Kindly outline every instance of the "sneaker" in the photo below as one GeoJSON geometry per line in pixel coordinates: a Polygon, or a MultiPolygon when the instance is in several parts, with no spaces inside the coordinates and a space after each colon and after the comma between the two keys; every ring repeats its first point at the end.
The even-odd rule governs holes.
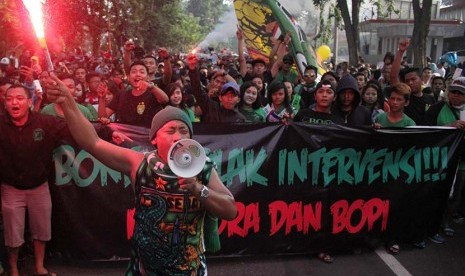
{"type": "Polygon", "coordinates": [[[414,243],[412,243],[413,246],[419,249],[423,249],[426,248],[426,244],[425,240],[422,240],[422,241],[414,243]]]}
{"type": "Polygon", "coordinates": [[[443,230],[445,235],[448,237],[453,237],[455,233],[454,229],[453,229],[449,227],[445,227],[443,230]]]}
{"type": "Polygon", "coordinates": [[[453,218],[452,216],[454,223],[459,224],[464,224],[465,220],[465,218],[462,214],[456,213],[458,214],[453,215],[453,218]]]}
{"type": "Polygon", "coordinates": [[[439,244],[443,244],[445,242],[445,238],[441,235],[440,234],[436,234],[427,238],[430,238],[428,239],[435,243],[439,244]]]}

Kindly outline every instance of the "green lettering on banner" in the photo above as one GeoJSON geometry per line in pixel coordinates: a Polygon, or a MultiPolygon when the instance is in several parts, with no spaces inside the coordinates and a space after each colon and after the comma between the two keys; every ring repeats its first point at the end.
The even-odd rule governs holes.
{"type": "Polygon", "coordinates": [[[445,180],[447,175],[448,162],[448,158],[449,148],[447,147],[442,147],[441,150],[441,166],[443,170],[442,170],[443,172],[440,177],[441,180],[445,180]]]}
{"type": "Polygon", "coordinates": [[[296,174],[298,178],[299,178],[301,182],[305,182],[307,179],[307,166],[308,150],[305,148],[300,151],[300,161],[295,150],[288,153],[288,184],[293,186],[294,182],[294,178],[296,174]]]}
{"type": "Polygon", "coordinates": [[[265,177],[259,174],[258,171],[261,167],[267,158],[267,155],[265,150],[262,146],[254,161],[254,151],[253,149],[246,151],[246,164],[247,182],[247,186],[252,186],[254,182],[255,183],[265,186],[269,185],[268,184],[268,179],[265,177]]]}
{"type": "Polygon", "coordinates": [[[322,148],[318,150],[313,152],[309,155],[308,162],[309,164],[312,163],[312,169],[311,173],[312,179],[312,185],[316,185],[318,184],[320,169],[320,164],[323,157],[326,153],[326,148],[322,148]]]}
{"type": "Polygon", "coordinates": [[[422,180],[422,157],[421,159],[422,150],[415,150],[414,160],[415,174],[415,178],[417,183],[421,182],[422,180]]]}
{"type": "Polygon", "coordinates": [[[124,177],[124,187],[126,188],[131,185],[129,177],[119,172],[109,168],[104,165],[87,152],[82,150],[75,156],[74,148],[68,145],[64,145],[57,148],[54,152],[55,167],[57,172],[56,177],[56,185],[64,185],[69,183],[71,178],[78,187],[86,187],[92,184],[100,174],[100,180],[101,186],[108,186],[108,174],[115,183],[119,183],[124,177]],[[84,179],[80,177],[80,165],[87,159],[91,160],[93,165],[90,169],[91,171],[90,175],[84,179]],[[63,159],[66,158],[64,163],[60,163],[63,159]]]}
{"type": "Polygon", "coordinates": [[[398,179],[400,175],[399,166],[399,161],[402,155],[402,149],[400,149],[395,152],[395,156],[394,158],[394,153],[391,151],[387,152],[385,156],[384,161],[382,168],[382,182],[387,184],[388,180],[388,175],[392,175],[391,176],[394,180],[398,179]]]}
{"type": "MultiPolygon", "coordinates": [[[[265,149],[262,147],[255,158],[255,151],[252,149],[246,151],[244,156],[244,152],[243,147],[239,149],[233,149],[229,152],[227,164],[227,171],[225,174],[221,175],[219,171],[219,175],[221,176],[221,180],[226,183],[228,187],[232,184],[234,177],[239,176],[239,181],[242,183],[246,182],[249,187],[253,185],[254,183],[266,186],[268,185],[268,179],[258,173],[258,171],[267,159],[267,155],[265,149]]],[[[218,154],[216,158],[221,158],[223,154],[218,154]]]]}
{"type": "Polygon", "coordinates": [[[405,172],[408,176],[408,178],[404,181],[408,184],[412,183],[413,180],[415,176],[414,166],[413,168],[409,163],[409,159],[411,159],[415,154],[415,149],[416,148],[412,147],[402,156],[399,162],[399,166],[401,170],[405,172]]]}
{"type": "Polygon", "coordinates": [[[286,165],[287,155],[287,149],[282,149],[281,151],[280,149],[278,156],[279,156],[278,173],[278,185],[280,186],[284,184],[285,174],[286,165]]]}
{"type": "Polygon", "coordinates": [[[221,176],[222,182],[226,182],[226,185],[229,187],[232,183],[235,176],[239,175],[240,182],[242,183],[246,181],[245,167],[244,160],[243,148],[239,148],[241,149],[232,149],[229,153],[228,158],[227,169],[227,173],[221,176]]]}
{"type": "MultiPolygon", "coordinates": [[[[429,170],[431,166],[430,167],[431,155],[431,148],[425,148],[422,150],[424,166],[425,170],[429,170]]],[[[432,175],[429,173],[424,173],[423,175],[424,181],[429,181],[432,179],[432,175]]]]}
{"type": "Polygon", "coordinates": [[[336,180],[336,184],[346,183],[351,185],[358,184],[365,182],[370,185],[380,180],[383,183],[399,179],[401,171],[407,174],[406,183],[419,183],[427,181],[437,181],[445,179],[448,159],[448,147],[436,148],[424,148],[418,149],[411,147],[404,153],[403,149],[399,149],[393,152],[386,148],[377,150],[373,149],[368,149],[364,151],[357,151],[352,148],[344,148],[346,149],[335,148],[328,151],[325,147],[309,154],[307,148],[297,150],[289,151],[285,149],[279,151],[279,163],[278,178],[280,186],[285,184],[286,174],[287,172],[287,182],[290,186],[295,183],[295,175],[303,183],[307,182],[309,177],[307,173],[311,173],[311,185],[317,185],[321,180],[326,187],[336,180]],[[432,163],[434,168],[430,167],[432,163]],[[305,166],[306,163],[311,165],[305,166]]]}
{"type": "Polygon", "coordinates": [[[438,169],[439,167],[439,147],[435,147],[430,150],[432,150],[433,160],[433,167],[434,169],[438,169]]]}
{"type": "Polygon", "coordinates": [[[334,149],[331,149],[323,158],[323,164],[322,169],[324,185],[325,187],[329,185],[334,178],[336,177],[335,173],[332,173],[331,169],[335,167],[336,167],[338,159],[338,155],[340,151],[339,147],[334,149]]]}
{"type": "MultiPolygon", "coordinates": [[[[363,179],[369,160],[368,156],[367,158],[368,153],[367,152],[363,155],[362,152],[357,152],[356,154],[356,158],[354,158],[354,170],[355,184],[360,184],[363,179]],[[362,159],[362,154],[363,156],[363,158],[362,159]]],[[[372,151],[373,150],[368,150],[368,152],[372,151]]]]}
{"type": "Polygon", "coordinates": [[[349,184],[354,184],[354,179],[353,175],[350,174],[350,170],[353,168],[354,162],[354,158],[357,154],[355,150],[348,148],[350,149],[345,149],[341,150],[338,156],[338,179],[337,183],[340,184],[343,182],[345,182],[349,184]]]}
{"type": "Polygon", "coordinates": [[[222,165],[221,167],[222,161],[223,152],[221,149],[213,151],[212,152],[209,148],[205,148],[205,152],[208,157],[217,165],[216,168],[217,171],[220,176],[222,175],[222,165]]]}
{"type": "Polygon", "coordinates": [[[379,172],[383,170],[378,170],[375,168],[383,163],[383,158],[385,155],[387,151],[387,149],[381,149],[381,150],[374,152],[370,150],[370,152],[368,166],[367,171],[368,169],[368,182],[369,186],[371,184],[377,179],[381,176],[381,172],[379,172]]]}

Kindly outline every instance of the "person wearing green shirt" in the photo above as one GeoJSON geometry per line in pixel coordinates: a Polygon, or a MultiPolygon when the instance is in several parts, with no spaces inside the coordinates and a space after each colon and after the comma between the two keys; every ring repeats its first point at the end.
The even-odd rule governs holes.
{"type": "MultiPolygon", "coordinates": [[[[388,98],[388,102],[390,109],[388,112],[379,114],[375,118],[374,128],[387,127],[397,127],[401,128],[411,126],[416,126],[415,122],[411,118],[404,114],[404,109],[409,103],[411,93],[411,89],[407,84],[403,83],[398,83],[390,88],[391,90],[388,98]]],[[[388,230],[386,248],[388,252],[394,255],[399,253],[400,249],[398,234],[399,229],[390,228],[390,230],[388,230]]]]}
{"type": "Polygon", "coordinates": [[[410,87],[403,83],[399,83],[393,86],[392,86],[389,98],[388,99],[388,103],[390,107],[390,111],[388,112],[379,114],[375,119],[375,125],[378,127],[403,127],[414,126],[416,125],[414,121],[404,113],[404,109],[409,103],[411,93],[410,87]]]}
{"type": "Polygon", "coordinates": [[[199,121],[196,117],[193,110],[189,108],[185,102],[183,89],[179,83],[173,82],[175,83],[171,83],[166,86],[165,91],[169,98],[169,105],[182,109],[188,116],[191,122],[197,122],[199,121]]]}
{"type": "MultiPolygon", "coordinates": [[[[41,113],[55,116],[62,118],[64,118],[63,112],[62,108],[54,103],[50,103],[42,108],[41,113]]],[[[62,75],[58,77],[67,87],[73,96],[74,96],[75,91],[76,87],[76,83],[74,79],[71,75],[62,75]]],[[[88,108],[80,104],[77,104],[78,108],[84,116],[84,117],[90,121],[95,121],[98,119],[91,112],[88,108]]]]}
{"type": "Polygon", "coordinates": [[[258,87],[251,81],[246,81],[240,88],[240,101],[238,107],[238,111],[246,117],[247,122],[257,123],[264,122],[266,116],[265,112],[261,107],[261,97],[259,96],[258,87]]]}

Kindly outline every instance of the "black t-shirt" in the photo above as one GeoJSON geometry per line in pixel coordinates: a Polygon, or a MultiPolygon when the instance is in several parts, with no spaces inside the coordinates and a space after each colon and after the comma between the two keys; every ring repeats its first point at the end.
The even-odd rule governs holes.
{"type": "Polygon", "coordinates": [[[330,113],[318,112],[314,110],[311,108],[307,108],[299,111],[299,113],[295,116],[294,121],[297,122],[301,122],[318,125],[339,124],[343,124],[344,122],[342,118],[334,114],[330,113]]]}
{"type": "Polygon", "coordinates": [[[428,94],[422,93],[421,97],[414,96],[416,95],[411,95],[410,98],[409,105],[405,107],[404,113],[412,119],[418,126],[427,125],[425,114],[431,105],[435,103],[435,101],[434,97],[428,94]]]}
{"type": "Polygon", "coordinates": [[[116,114],[117,122],[127,124],[139,126],[143,126],[149,128],[151,127],[151,123],[154,115],[160,111],[164,107],[159,104],[154,96],[149,89],[142,94],[138,96],[134,96],[131,92],[132,88],[130,86],[126,91],[116,94],[113,99],[109,104],[108,108],[112,109],[116,114]]]}
{"type": "Polygon", "coordinates": [[[308,108],[317,102],[315,100],[315,95],[316,87],[317,83],[315,82],[309,85],[307,84],[298,85],[295,90],[295,91],[301,95],[301,99],[300,106],[304,108],[308,108]]]}
{"type": "MultiPolygon", "coordinates": [[[[268,84],[272,82],[273,80],[273,79],[272,75],[270,71],[265,71],[263,75],[263,80],[264,84],[268,84]]],[[[243,78],[244,83],[245,82],[248,81],[252,81],[255,76],[251,74],[247,73],[243,78]]]]}

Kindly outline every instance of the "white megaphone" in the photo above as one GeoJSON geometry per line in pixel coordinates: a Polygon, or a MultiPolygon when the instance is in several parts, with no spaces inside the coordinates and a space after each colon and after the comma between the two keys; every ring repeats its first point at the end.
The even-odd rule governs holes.
{"type": "Polygon", "coordinates": [[[203,169],[206,162],[206,156],[204,148],[196,141],[191,139],[182,139],[172,145],[168,152],[168,165],[172,172],[178,176],[185,178],[193,177],[200,173],[203,169]]]}

